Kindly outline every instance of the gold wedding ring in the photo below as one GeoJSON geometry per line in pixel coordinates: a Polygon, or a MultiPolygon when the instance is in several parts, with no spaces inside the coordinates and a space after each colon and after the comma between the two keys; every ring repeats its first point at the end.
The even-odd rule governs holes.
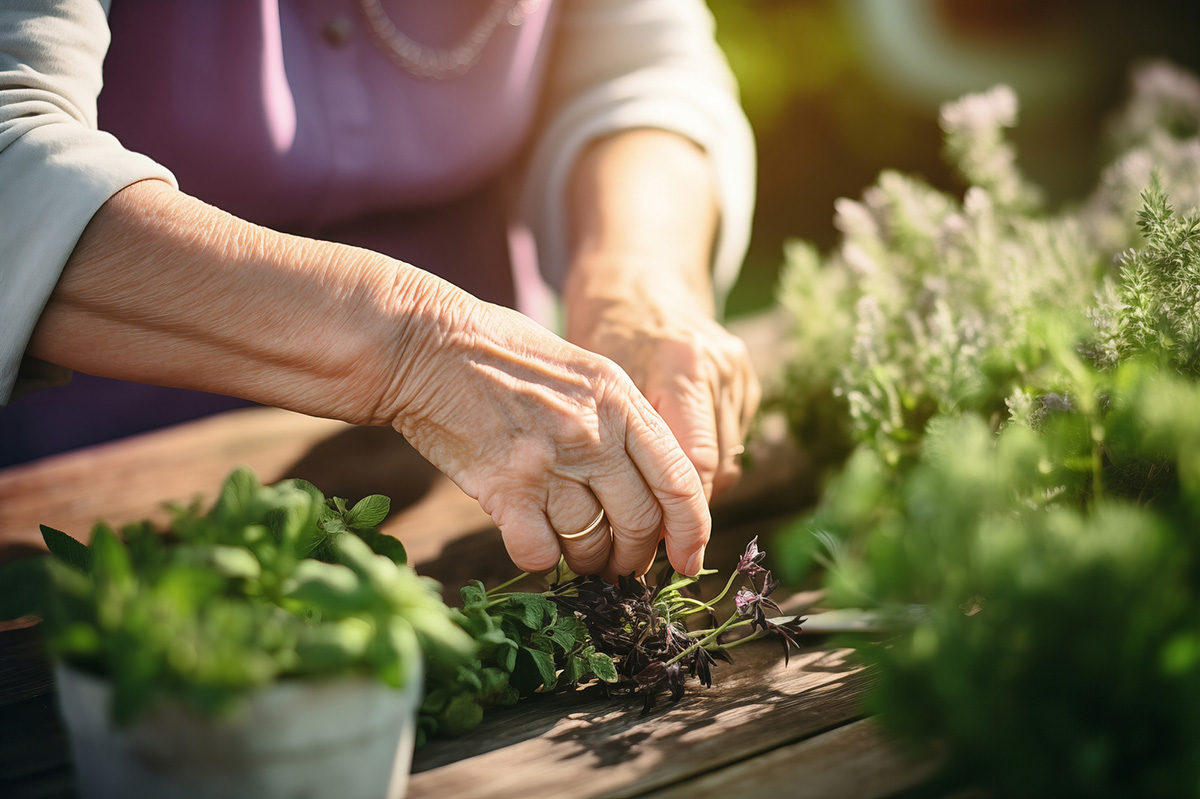
{"type": "Polygon", "coordinates": [[[605,510],[602,508],[594,520],[583,529],[577,532],[566,534],[562,533],[558,533],[558,537],[563,540],[573,540],[585,537],[598,530],[605,521],[605,510]]]}

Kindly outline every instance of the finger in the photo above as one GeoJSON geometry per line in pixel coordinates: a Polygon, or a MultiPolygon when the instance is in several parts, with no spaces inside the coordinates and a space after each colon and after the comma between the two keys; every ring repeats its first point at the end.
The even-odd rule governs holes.
{"type": "Polygon", "coordinates": [[[606,580],[613,581],[618,577],[632,574],[639,576],[647,572],[652,566],[663,526],[663,514],[658,501],[635,465],[626,453],[621,453],[620,462],[595,474],[591,482],[593,492],[605,509],[610,530],[610,550],[607,563],[603,573],[606,580]]]}
{"type": "Polygon", "coordinates": [[[549,525],[557,534],[559,547],[568,566],[573,572],[583,575],[600,573],[608,563],[612,546],[612,534],[610,525],[599,501],[590,489],[579,484],[569,483],[551,492],[546,511],[546,517],[549,525]]]}
{"type": "Polygon", "coordinates": [[[655,398],[654,406],[675,437],[680,447],[694,466],[701,481],[705,498],[711,500],[720,462],[719,433],[716,424],[717,408],[714,399],[714,390],[710,381],[681,378],[674,383],[672,389],[655,398]]]}
{"type": "Polygon", "coordinates": [[[700,478],[695,467],[680,447],[665,422],[641,396],[634,399],[640,425],[631,424],[626,434],[626,450],[657,503],[662,515],[662,526],[668,558],[675,569],[684,574],[695,575],[702,566],[704,548],[711,532],[711,518],[700,478]]]}
{"type": "Polygon", "coordinates": [[[742,432],[742,381],[730,381],[720,388],[720,400],[716,406],[716,420],[718,444],[720,453],[717,469],[713,482],[713,498],[717,497],[737,482],[741,475],[741,465],[740,456],[744,450],[742,432]]]}
{"type": "Polygon", "coordinates": [[[548,522],[542,507],[539,503],[531,500],[516,506],[510,506],[501,512],[492,515],[500,531],[507,552],[510,558],[519,569],[532,573],[544,572],[556,567],[562,555],[557,535],[548,522]]]}
{"type": "Polygon", "coordinates": [[[748,435],[752,424],[761,403],[762,391],[761,384],[747,357],[742,370],[744,387],[741,410],[741,436],[743,443],[748,435]]]}

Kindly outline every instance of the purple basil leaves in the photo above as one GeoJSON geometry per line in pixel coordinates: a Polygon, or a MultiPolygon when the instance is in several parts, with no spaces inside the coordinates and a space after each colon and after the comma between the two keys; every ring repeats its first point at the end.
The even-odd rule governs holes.
{"type": "Polygon", "coordinates": [[[768,596],[780,585],[762,565],[766,553],[759,549],[756,538],[750,542],[723,592],[707,603],[684,593],[694,585],[694,578],[683,578],[666,568],[652,587],[630,576],[621,576],[615,586],[595,576],[581,576],[553,586],[547,595],[558,607],[560,613],[571,614],[586,626],[595,650],[611,657],[617,672],[617,682],[605,685],[609,692],[640,696],[644,714],[653,709],[660,694],[668,693],[673,703],[683,696],[687,679],[694,678],[705,687],[713,685],[713,668],[718,661],[732,662],[724,638],[735,627],[751,626],[753,636],[775,635],[781,639],[786,661],[792,647],[798,647],[799,618],[777,623],[767,618],[765,607],[781,614],[779,606],[768,596]],[[713,611],[715,604],[728,593],[738,575],[749,579],[751,585],[739,587],[734,596],[735,614],[719,625],[713,611]],[[709,628],[689,630],[684,621],[701,613],[709,628]],[[755,578],[761,575],[761,585],[755,586],[755,578]]]}

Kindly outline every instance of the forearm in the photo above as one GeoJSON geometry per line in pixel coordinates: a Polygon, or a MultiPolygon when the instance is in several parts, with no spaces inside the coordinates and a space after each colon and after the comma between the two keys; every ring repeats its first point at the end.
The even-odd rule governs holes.
{"type": "Polygon", "coordinates": [[[706,154],[691,141],[665,131],[633,130],[599,141],[583,154],[574,172],[570,191],[571,257],[565,287],[568,338],[619,363],[666,422],[700,476],[706,496],[712,497],[736,480],[741,444],[758,403],[759,389],[744,345],[714,320],[714,298],[710,268],[718,215],[715,182],[706,154]]]}
{"type": "Polygon", "coordinates": [[[437,293],[439,282],[418,270],[369,251],[279,234],[232,217],[156,181],[142,181],[118,193],[101,208],[83,234],[36,329],[28,351],[39,358],[85,372],[110,377],[224,393],[307,413],[361,423],[390,423],[395,408],[380,408],[382,398],[396,396],[394,381],[402,380],[405,335],[427,319],[429,292],[437,293]]]}
{"type": "Polygon", "coordinates": [[[657,304],[676,298],[698,306],[711,315],[713,311],[712,284],[710,275],[711,251],[717,224],[717,206],[714,180],[704,152],[691,141],[668,131],[636,129],[601,139],[585,150],[574,170],[569,192],[570,263],[563,294],[568,308],[568,327],[587,323],[584,300],[647,298],[657,304]]]}

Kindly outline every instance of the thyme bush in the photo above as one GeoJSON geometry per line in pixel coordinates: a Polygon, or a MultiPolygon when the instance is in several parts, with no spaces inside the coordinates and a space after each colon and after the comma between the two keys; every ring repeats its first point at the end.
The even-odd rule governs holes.
{"type": "MultiPolygon", "coordinates": [[[[1018,171],[1001,131],[1015,123],[1015,97],[1003,89],[962,99],[942,109],[948,152],[969,184],[961,202],[909,178],[885,174],[858,204],[843,200],[837,210],[844,243],[827,260],[800,246],[792,254],[780,300],[796,314],[800,357],[791,368],[788,401],[828,391],[854,449],[813,514],[780,535],[785,550],[800,554],[816,536],[829,551],[825,581],[836,604],[882,607],[893,621],[895,636],[859,647],[879,675],[867,703],[897,734],[947,745],[950,774],[1009,795],[1086,796],[1200,796],[1200,452],[1200,227],[1195,210],[1174,211],[1168,198],[1191,210],[1200,198],[1200,82],[1172,67],[1150,64],[1134,78],[1135,96],[1111,125],[1118,153],[1092,196],[1074,207],[1050,211],[1018,171]]],[[[796,434],[822,427],[811,416],[826,405],[793,409],[796,434]]],[[[798,554],[787,565],[797,575],[809,564],[798,554]]]]}

